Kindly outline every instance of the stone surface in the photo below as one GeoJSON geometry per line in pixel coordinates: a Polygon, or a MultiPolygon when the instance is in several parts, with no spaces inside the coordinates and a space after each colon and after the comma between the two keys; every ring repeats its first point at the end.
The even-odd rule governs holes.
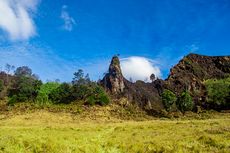
{"type": "Polygon", "coordinates": [[[116,56],[114,56],[111,61],[109,68],[109,71],[105,76],[101,82],[101,83],[106,90],[112,94],[119,94],[124,92],[125,85],[124,84],[124,78],[121,71],[119,58],[116,56]]]}

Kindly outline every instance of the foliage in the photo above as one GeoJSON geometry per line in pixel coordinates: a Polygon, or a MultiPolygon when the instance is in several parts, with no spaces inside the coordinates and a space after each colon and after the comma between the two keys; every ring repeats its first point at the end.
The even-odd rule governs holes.
{"type": "Polygon", "coordinates": [[[217,79],[212,79],[205,81],[205,85],[207,90],[208,95],[207,102],[213,106],[211,107],[213,107],[217,109],[225,109],[230,108],[230,77],[229,77],[225,79],[215,80],[217,79]]]}
{"type": "Polygon", "coordinates": [[[72,93],[72,89],[70,84],[66,83],[62,83],[60,86],[50,92],[49,97],[51,100],[52,101],[56,103],[63,103],[67,104],[73,101],[72,93]]]}
{"type": "Polygon", "coordinates": [[[15,69],[15,66],[13,65],[11,65],[7,63],[5,66],[5,70],[8,75],[10,71],[15,69]]]}
{"type": "Polygon", "coordinates": [[[50,95],[52,91],[56,89],[60,86],[60,84],[56,82],[48,82],[46,83],[41,85],[40,89],[38,93],[38,97],[37,95],[36,100],[39,104],[43,104],[48,103],[50,102],[49,95],[49,93],[50,95]]]}
{"type": "Polygon", "coordinates": [[[88,104],[93,105],[98,104],[103,105],[108,104],[110,100],[109,99],[108,95],[106,93],[103,88],[102,88],[94,82],[91,82],[89,77],[88,74],[85,77],[83,70],[77,70],[79,71],[74,73],[74,77],[72,83],[73,83],[72,92],[72,96],[74,99],[75,100],[82,100],[86,102],[88,104]]]}
{"type": "Polygon", "coordinates": [[[177,98],[175,94],[171,91],[166,89],[162,94],[162,101],[167,111],[171,110],[171,106],[176,102],[177,98]]]}
{"type": "MultiPolygon", "coordinates": [[[[34,101],[38,104],[47,104],[54,103],[58,104],[62,103],[64,104],[68,104],[75,101],[82,101],[86,104],[94,105],[96,104],[103,105],[108,104],[110,100],[104,89],[100,87],[97,83],[91,81],[88,74],[84,75],[84,71],[80,69],[74,73],[74,77],[72,83],[73,84],[67,83],[49,82],[44,84],[39,80],[37,75],[33,74],[31,69],[27,66],[23,66],[17,68],[14,75],[12,81],[11,79],[11,84],[8,90],[9,104],[13,104],[17,102],[30,102],[34,101]]],[[[10,71],[11,67],[10,65],[7,65],[7,70],[10,71]]],[[[1,86],[3,86],[0,81],[0,91],[2,91],[1,86]]]]}
{"type": "Polygon", "coordinates": [[[20,76],[24,76],[31,77],[32,75],[32,71],[29,67],[25,66],[21,66],[23,67],[18,67],[15,71],[15,76],[20,77],[20,76]]]}
{"type": "Polygon", "coordinates": [[[12,103],[10,104],[17,102],[32,101],[36,98],[41,85],[42,85],[42,82],[40,80],[36,80],[33,78],[25,76],[19,76],[21,77],[17,77],[15,81],[12,85],[8,90],[8,95],[10,99],[9,103],[12,103]]]}
{"type": "Polygon", "coordinates": [[[177,105],[178,109],[182,111],[183,112],[187,111],[191,111],[193,109],[194,105],[193,100],[191,96],[188,91],[186,91],[182,93],[180,97],[179,97],[177,101],[177,105]]]}
{"type": "Polygon", "coordinates": [[[78,71],[74,73],[74,77],[72,81],[72,84],[75,85],[84,85],[90,83],[90,79],[88,74],[87,73],[85,77],[84,74],[84,73],[82,69],[79,69],[78,71]]]}
{"type": "Polygon", "coordinates": [[[100,105],[107,105],[110,101],[109,97],[108,96],[105,91],[104,91],[102,87],[101,87],[96,84],[92,84],[88,91],[90,93],[86,100],[87,103],[91,105],[99,104],[100,105]]]}

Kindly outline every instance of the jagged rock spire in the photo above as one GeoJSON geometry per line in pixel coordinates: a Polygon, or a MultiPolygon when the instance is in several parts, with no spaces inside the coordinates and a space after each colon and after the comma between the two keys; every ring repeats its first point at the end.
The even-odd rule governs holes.
{"type": "Polygon", "coordinates": [[[120,66],[120,62],[118,56],[114,56],[111,61],[109,68],[109,72],[107,73],[101,82],[101,83],[107,91],[111,92],[113,94],[118,94],[123,92],[125,87],[124,82],[124,78],[122,74],[122,72],[120,66]]]}

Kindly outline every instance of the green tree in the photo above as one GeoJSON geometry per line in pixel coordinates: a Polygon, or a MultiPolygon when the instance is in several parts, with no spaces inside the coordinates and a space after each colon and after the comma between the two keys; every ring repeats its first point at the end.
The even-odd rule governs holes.
{"type": "Polygon", "coordinates": [[[38,94],[40,87],[42,84],[42,82],[35,77],[34,76],[31,69],[30,68],[26,66],[21,66],[23,67],[18,67],[15,72],[15,77],[11,85],[8,90],[9,102],[10,103],[12,104],[17,102],[34,101],[36,98],[38,94]]]}
{"type": "Polygon", "coordinates": [[[89,74],[84,75],[84,73],[82,69],[79,69],[78,71],[74,73],[74,77],[72,81],[72,84],[75,85],[83,85],[91,83],[90,82],[89,74]]]}
{"type": "Polygon", "coordinates": [[[58,88],[60,85],[59,83],[55,82],[48,82],[42,85],[41,86],[39,92],[38,90],[38,95],[36,99],[37,103],[42,104],[46,104],[51,102],[49,98],[49,94],[54,90],[58,88]]]}
{"type": "Polygon", "coordinates": [[[56,103],[63,103],[67,104],[73,101],[72,93],[72,89],[70,84],[66,83],[62,83],[59,87],[51,91],[49,95],[50,100],[56,103]]]}
{"type": "Polygon", "coordinates": [[[109,104],[110,100],[109,97],[102,87],[101,87],[95,83],[93,84],[92,84],[88,91],[89,94],[88,95],[86,98],[86,103],[90,104],[91,105],[99,104],[100,105],[105,105],[109,104]]]}
{"type": "Polygon", "coordinates": [[[5,66],[6,76],[7,76],[6,81],[8,85],[9,82],[9,75],[11,70],[14,70],[15,66],[11,65],[7,63],[5,66]]]}
{"type": "Polygon", "coordinates": [[[30,77],[24,76],[19,76],[21,77],[17,77],[15,81],[12,85],[8,90],[8,95],[10,99],[10,103],[20,102],[31,101],[35,100],[38,94],[38,92],[42,83],[40,80],[36,80],[30,77]]]}
{"type": "Polygon", "coordinates": [[[20,76],[24,76],[31,77],[32,75],[32,70],[27,66],[21,66],[23,67],[18,67],[15,71],[15,76],[20,77],[20,76]]]}
{"type": "Polygon", "coordinates": [[[225,79],[215,80],[217,79],[212,79],[205,81],[205,84],[207,91],[208,94],[207,99],[208,104],[210,104],[212,108],[217,109],[226,109],[230,108],[230,103],[229,99],[230,95],[230,77],[229,77],[225,79]]]}
{"type": "Polygon", "coordinates": [[[171,91],[166,89],[162,94],[162,101],[164,105],[164,106],[168,112],[169,111],[170,111],[173,104],[176,102],[177,98],[175,94],[171,91]]]}
{"type": "Polygon", "coordinates": [[[191,111],[193,109],[194,105],[193,100],[191,96],[188,91],[186,91],[182,93],[180,97],[179,97],[177,101],[177,105],[178,109],[182,111],[183,112],[187,111],[191,111]]]}
{"type": "Polygon", "coordinates": [[[86,105],[87,104],[94,105],[96,104],[103,105],[109,104],[110,100],[107,94],[102,87],[100,87],[97,83],[93,82],[91,82],[89,77],[88,75],[84,76],[84,74],[83,70],[78,70],[78,72],[74,73],[74,77],[72,83],[72,85],[65,83],[61,84],[58,88],[54,89],[49,95],[49,97],[53,102],[58,103],[69,103],[75,101],[84,101],[86,105]]]}

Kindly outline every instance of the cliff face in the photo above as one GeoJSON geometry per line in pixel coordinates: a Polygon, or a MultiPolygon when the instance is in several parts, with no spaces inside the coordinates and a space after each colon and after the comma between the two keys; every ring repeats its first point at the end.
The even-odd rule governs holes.
{"type": "Polygon", "coordinates": [[[228,75],[230,74],[230,56],[204,56],[196,54],[190,54],[186,56],[179,62],[179,63],[170,70],[170,74],[169,76],[165,81],[165,88],[171,89],[173,91],[177,94],[179,94],[185,90],[189,90],[193,97],[194,97],[194,103],[199,104],[203,105],[205,101],[206,93],[205,87],[203,83],[205,80],[210,79],[215,79],[213,78],[219,79],[224,78],[228,75]]]}
{"type": "Polygon", "coordinates": [[[183,91],[188,90],[191,94],[194,100],[195,104],[205,106],[206,94],[206,90],[204,84],[203,85],[204,80],[217,78],[216,79],[224,78],[230,74],[230,56],[205,56],[194,54],[190,54],[184,57],[179,63],[170,70],[170,74],[166,80],[162,80],[158,79],[151,83],[146,83],[142,81],[138,81],[135,83],[130,82],[123,77],[122,72],[120,66],[119,58],[117,56],[113,57],[111,63],[109,67],[109,71],[100,83],[111,95],[118,97],[126,97],[129,101],[138,105],[142,108],[151,113],[157,113],[164,108],[161,99],[161,95],[164,89],[169,89],[178,95],[180,95],[183,91]]]}
{"type": "Polygon", "coordinates": [[[114,56],[111,61],[109,68],[109,72],[106,74],[101,82],[101,83],[106,90],[112,94],[114,94],[116,95],[121,93],[124,92],[125,85],[124,84],[124,78],[121,71],[119,58],[116,56],[114,56]]]}
{"type": "Polygon", "coordinates": [[[163,107],[159,94],[162,84],[162,80],[158,80],[153,83],[146,83],[142,81],[138,81],[135,83],[130,82],[123,77],[122,72],[120,66],[120,62],[118,57],[114,56],[111,61],[111,63],[109,67],[109,71],[104,77],[100,83],[106,90],[106,91],[110,93],[113,97],[118,98],[122,97],[127,99],[130,103],[134,103],[141,107],[142,108],[147,110],[151,110],[153,109],[157,111],[163,109],[163,107]],[[155,88],[158,87],[160,88],[155,88]]]}

